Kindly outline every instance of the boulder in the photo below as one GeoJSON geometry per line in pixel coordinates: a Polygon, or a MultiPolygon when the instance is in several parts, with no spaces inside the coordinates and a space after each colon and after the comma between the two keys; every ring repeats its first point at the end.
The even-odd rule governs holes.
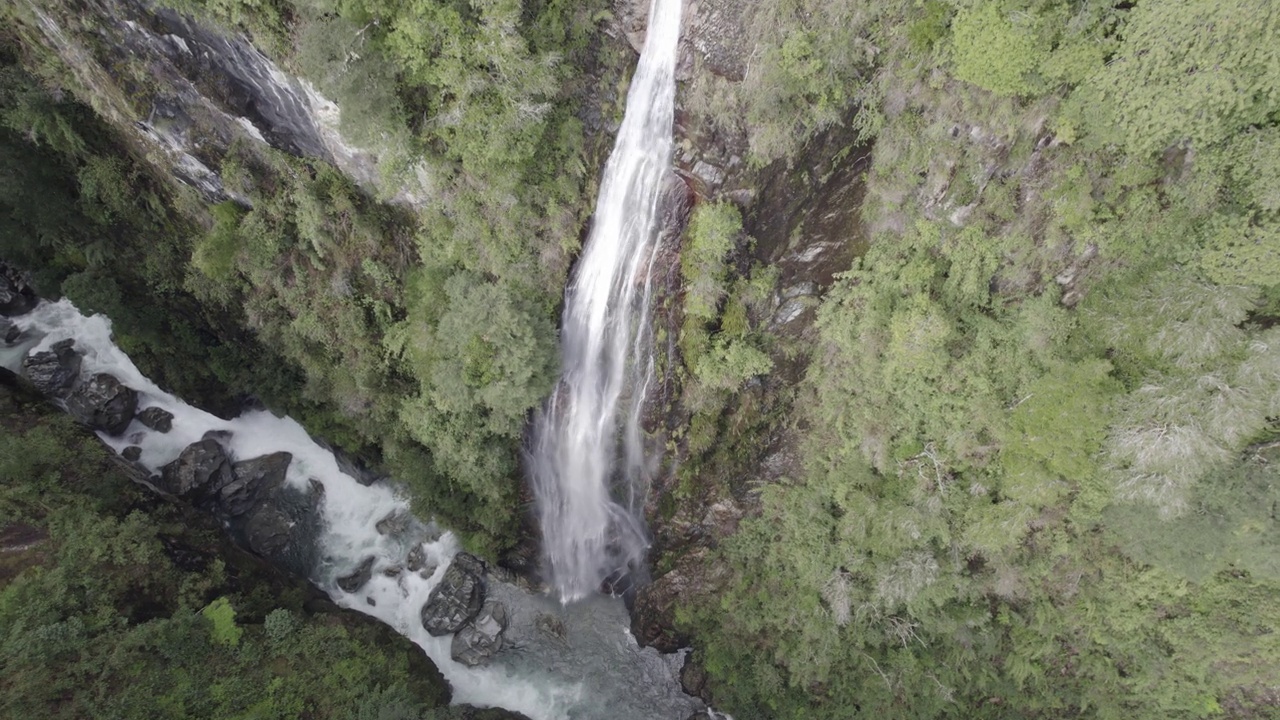
{"type": "Polygon", "coordinates": [[[0,316],[0,340],[5,346],[16,344],[21,337],[22,333],[21,329],[14,323],[6,317],[0,316]]]}
{"type": "Polygon", "coordinates": [[[141,457],[142,449],[136,445],[127,447],[121,452],[121,456],[126,460],[130,462],[138,462],[141,457]]]}
{"type": "Polygon", "coordinates": [[[234,479],[231,461],[222,445],[213,439],[205,439],[193,443],[183,450],[177,459],[162,468],[159,484],[161,490],[179,496],[201,495],[206,496],[218,493],[234,479]]]}
{"type": "Polygon", "coordinates": [[[291,519],[284,509],[268,504],[259,507],[250,514],[244,529],[245,542],[252,551],[263,557],[270,559],[284,555],[289,546],[290,541],[291,519]]]}
{"type": "Polygon", "coordinates": [[[121,384],[114,376],[104,373],[98,373],[79,385],[69,396],[66,401],[67,410],[74,418],[95,430],[100,430],[114,436],[122,434],[133,420],[139,398],[134,390],[121,384]]]}
{"type": "Polygon", "coordinates": [[[82,359],[80,354],[74,351],[74,339],[67,339],[54,344],[47,350],[30,354],[23,361],[23,368],[27,378],[36,389],[43,394],[55,397],[65,397],[79,376],[82,359]]]}
{"type": "Polygon", "coordinates": [[[424,628],[433,636],[441,636],[456,632],[479,613],[483,605],[486,593],[483,561],[466,553],[458,553],[447,569],[439,585],[433,588],[421,611],[421,618],[424,628]]]}
{"type": "Polygon", "coordinates": [[[173,414],[157,406],[153,406],[144,409],[143,411],[137,414],[137,418],[142,424],[151,429],[161,433],[168,433],[172,428],[173,414]]]}
{"type": "Polygon", "coordinates": [[[312,480],[305,491],[284,483],[272,488],[258,488],[252,509],[244,518],[233,521],[233,525],[242,541],[249,549],[272,563],[289,571],[304,576],[310,575],[317,561],[317,543],[322,524],[320,508],[324,493],[322,483],[312,480]]]}
{"type": "Polygon", "coordinates": [[[348,574],[337,578],[337,583],[340,589],[347,593],[355,593],[367,583],[371,578],[374,564],[377,559],[373,556],[367,556],[355,570],[348,574]]]}
{"type": "Polygon", "coordinates": [[[378,533],[384,535],[397,535],[402,533],[408,528],[410,521],[410,517],[408,513],[402,510],[395,510],[375,523],[375,528],[378,533]]]}
{"type": "Polygon", "coordinates": [[[503,648],[503,637],[509,623],[506,607],[500,602],[490,601],[485,603],[479,614],[455,634],[451,643],[451,658],[470,667],[474,667],[485,664],[503,648]]]}
{"type": "Polygon", "coordinates": [[[435,562],[431,560],[422,544],[416,544],[409,552],[406,559],[406,567],[411,572],[418,572],[424,579],[429,577],[434,574],[438,566],[435,562]]]}
{"type": "Polygon", "coordinates": [[[278,452],[234,463],[231,467],[233,480],[222,487],[214,501],[218,511],[230,517],[237,517],[248,513],[253,507],[257,498],[261,495],[273,492],[285,482],[287,471],[293,456],[287,452],[278,452]]]}
{"type": "Polygon", "coordinates": [[[233,435],[232,431],[223,429],[216,429],[205,432],[202,439],[215,441],[221,443],[229,442],[233,435]]]}
{"type": "Polygon", "coordinates": [[[15,316],[25,314],[35,307],[39,299],[22,274],[4,264],[0,264],[0,315],[9,316],[15,316]]]}

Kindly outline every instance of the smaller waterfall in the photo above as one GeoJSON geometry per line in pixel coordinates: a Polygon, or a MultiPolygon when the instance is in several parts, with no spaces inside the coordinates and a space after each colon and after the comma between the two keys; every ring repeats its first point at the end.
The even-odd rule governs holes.
{"type": "Polygon", "coordinates": [[[566,297],[562,334],[563,367],[560,386],[536,422],[532,438],[530,466],[552,583],[565,603],[594,592],[608,575],[641,565],[648,542],[642,516],[646,482],[640,415],[652,370],[649,336],[650,272],[656,249],[658,197],[663,178],[671,166],[676,54],[681,24],[682,0],[652,0],[645,46],[629,90],[624,119],[603,176],[593,226],[566,297]]]}

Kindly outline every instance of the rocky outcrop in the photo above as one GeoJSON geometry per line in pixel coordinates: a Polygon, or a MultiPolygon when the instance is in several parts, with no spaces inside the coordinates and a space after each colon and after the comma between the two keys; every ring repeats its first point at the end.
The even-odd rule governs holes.
{"type": "Polygon", "coordinates": [[[340,589],[347,593],[354,593],[360,590],[372,578],[373,567],[376,560],[375,556],[367,556],[356,569],[346,575],[339,577],[336,582],[340,589]]]}
{"type": "Polygon", "coordinates": [[[38,302],[38,297],[22,273],[0,262],[0,316],[15,316],[25,314],[34,308],[38,302]]]}
{"type": "Polygon", "coordinates": [[[99,372],[76,387],[66,400],[66,406],[69,413],[79,421],[93,429],[103,431],[114,436],[121,435],[133,420],[138,401],[137,392],[123,385],[113,375],[99,372]]]}
{"type": "Polygon", "coordinates": [[[81,355],[74,350],[74,339],[67,339],[54,344],[47,350],[29,354],[23,361],[23,370],[26,377],[39,392],[52,397],[61,398],[67,395],[79,376],[82,360],[81,355]]]}
{"type": "Polygon", "coordinates": [[[504,635],[509,623],[507,609],[502,603],[491,600],[485,603],[477,616],[455,634],[451,644],[451,659],[471,667],[485,664],[495,655],[503,649],[504,635]]]}
{"type": "Polygon", "coordinates": [[[456,632],[478,615],[484,603],[486,591],[485,580],[485,567],[484,562],[467,553],[458,553],[446,570],[443,579],[431,592],[421,611],[421,618],[424,628],[433,636],[441,636],[456,632]]]}
{"type": "Polygon", "coordinates": [[[212,438],[195,442],[184,449],[177,459],[162,468],[157,484],[160,489],[178,497],[191,498],[216,494],[234,480],[231,462],[223,446],[212,438]]]}
{"type": "Polygon", "coordinates": [[[144,409],[136,416],[139,422],[151,429],[161,433],[168,433],[172,428],[173,414],[159,407],[153,406],[144,409]]]}
{"type": "MultiPolygon", "coordinates": [[[[46,43],[62,56],[95,107],[112,123],[133,132],[138,139],[163,157],[174,176],[201,191],[210,201],[243,201],[215,170],[233,145],[269,146],[294,155],[332,163],[372,192],[384,185],[377,149],[356,148],[345,142],[339,131],[339,108],[304,81],[289,75],[243,36],[142,0],[95,0],[81,11],[94,17],[92,34],[86,33],[45,3],[27,0],[46,43]]],[[[398,201],[411,204],[421,201],[421,185],[413,175],[399,188],[382,187],[398,201]]]]}

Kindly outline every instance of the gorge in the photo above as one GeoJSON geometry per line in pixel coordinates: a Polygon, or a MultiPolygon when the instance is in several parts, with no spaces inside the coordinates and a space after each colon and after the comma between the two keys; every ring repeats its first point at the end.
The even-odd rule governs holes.
{"type": "Polygon", "coordinates": [[[1272,718],[1280,707],[1280,478],[1280,61],[1280,12],[1272,1],[1089,3],[1060,0],[11,0],[0,4],[0,716],[40,718],[244,717],[406,720],[808,718],[1272,718]]]}

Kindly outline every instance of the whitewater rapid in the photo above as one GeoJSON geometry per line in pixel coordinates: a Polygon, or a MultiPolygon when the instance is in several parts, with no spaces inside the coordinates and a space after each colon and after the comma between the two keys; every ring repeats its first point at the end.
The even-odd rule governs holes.
{"type": "Polygon", "coordinates": [[[550,597],[531,594],[490,578],[490,594],[510,608],[512,649],[501,654],[489,665],[473,669],[450,659],[450,636],[432,637],[424,630],[418,613],[460,546],[454,535],[437,530],[434,523],[412,520],[405,532],[383,535],[374,528],[378,521],[398,513],[409,514],[409,501],[390,484],[363,485],[342,470],[334,454],[312,440],[296,421],[264,411],[250,411],[228,421],[188,405],[149,381],[111,339],[111,321],[102,315],[84,316],[69,301],[43,302],[28,314],[11,318],[28,338],[15,347],[0,347],[0,365],[21,374],[23,357],[69,337],[83,356],[80,378],[107,372],[139,393],[139,409],[156,406],[173,414],[172,428],[167,434],[151,430],[135,419],[118,438],[99,433],[102,440],[118,452],[132,445],[142,448],[140,463],[154,473],[212,430],[228,432],[224,442],[235,461],[283,451],[293,454],[286,481],[301,489],[312,479],[324,485],[319,561],[310,578],[339,604],[376,617],[421,646],[452,686],[454,703],[511,709],[536,720],[684,720],[703,705],[680,691],[678,676],[683,657],[639,648],[629,632],[629,620],[622,602],[600,596],[567,609],[550,597]],[[387,576],[382,570],[402,567],[409,550],[419,543],[437,570],[427,579],[409,571],[387,576]],[[371,555],[376,557],[372,579],[355,593],[343,592],[335,582],[371,555]],[[540,630],[554,626],[554,634],[540,630]]]}
{"type": "Polygon", "coordinates": [[[605,579],[619,578],[641,567],[649,542],[642,515],[650,471],[640,417],[653,370],[650,336],[651,271],[657,248],[659,195],[663,181],[671,171],[676,55],[681,26],[682,0],[651,0],[645,45],[628,93],[624,118],[604,173],[591,231],[566,296],[561,335],[562,371],[560,384],[534,423],[529,462],[551,582],[565,603],[595,594],[605,579]]]}

